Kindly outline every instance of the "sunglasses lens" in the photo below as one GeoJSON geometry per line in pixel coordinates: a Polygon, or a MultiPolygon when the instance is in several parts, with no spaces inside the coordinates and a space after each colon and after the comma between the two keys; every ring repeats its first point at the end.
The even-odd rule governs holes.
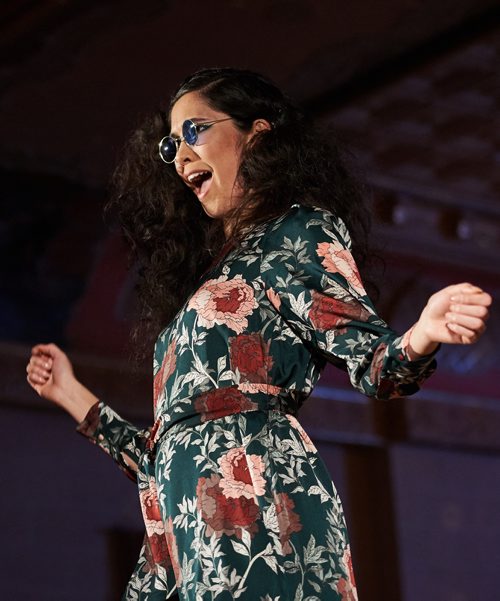
{"type": "Polygon", "coordinates": [[[196,144],[198,137],[198,133],[196,124],[192,120],[187,120],[183,122],[182,130],[182,134],[185,141],[188,145],[192,146],[196,144]]]}
{"type": "Polygon", "coordinates": [[[163,138],[160,142],[159,147],[159,151],[160,157],[164,162],[168,163],[172,163],[175,159],[177,151],[177,146],[175,141],[172,137],[168,136],[163,138]]]}

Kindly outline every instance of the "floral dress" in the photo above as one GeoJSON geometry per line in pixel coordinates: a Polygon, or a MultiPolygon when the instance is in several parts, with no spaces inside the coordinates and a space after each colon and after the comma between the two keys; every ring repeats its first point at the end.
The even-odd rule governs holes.
{"type": "Polygon", "coordinates": [[[378,316],[365,292],[350,251],[351,242],[344,223],[328,211],[296,204],[282,217],[247,231],[241,246],[231,248],[201,279],[200,284],[156,342],[154,357],[154,427],[143,431],[135,427],[102,402],[95,405],[77,429],[109,453],[138,485],[146,532],[139,559],[124,594],[124,600],[156,601],[175,598],[192,601],[246,599],[254,601],[355,601],[357,597],[348,537],[341,503],[325,465],[295,416],[311,392],[327,360],[348,371],[353,386],[367,395],[385,399],[413,393],[436,366],[432,355],[411,362],[406,352],[407,340],[393,332],[378,316]]]}

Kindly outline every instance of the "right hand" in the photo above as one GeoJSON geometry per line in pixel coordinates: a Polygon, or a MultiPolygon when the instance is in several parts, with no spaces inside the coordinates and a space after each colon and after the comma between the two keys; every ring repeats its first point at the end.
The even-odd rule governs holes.
{"type": "Polygon", "coordinates": [[[64,389],[71,386],[72,380],[75,381],[72,365],[67,356],[61,349],[54,344],[38,344],[32,348],[31,357],[26,369],[28,382],[39,395],[57,404],[60,404],[61,397],[64,393],[64,389]]]}
{"type": "Polygon", "coordinates": [[[30,359],[26,369],[28,383],[42,397],[58,405],[70,413],[77,421],[81,421],[85,416],[88,410],[98,399],[75,378],[72,365],[66,354],[55,344],[39,344],[33,347],[30,359]]]}

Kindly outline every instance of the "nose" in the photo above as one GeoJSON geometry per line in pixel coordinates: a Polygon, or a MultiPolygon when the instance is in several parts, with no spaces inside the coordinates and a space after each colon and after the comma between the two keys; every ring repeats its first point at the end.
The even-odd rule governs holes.
{"type": "Polygon", "coordinates": [[[192,147],[187,144],[183,139],[179,143],[175,160],[176,165],[183,165],[197,158],[197,156],[192,147]]]}

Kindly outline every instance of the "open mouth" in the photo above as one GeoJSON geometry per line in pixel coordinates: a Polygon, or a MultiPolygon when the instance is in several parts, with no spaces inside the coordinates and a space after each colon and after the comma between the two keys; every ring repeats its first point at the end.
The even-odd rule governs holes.
{"type": "Polygon", "coordinates": [[[212,173],[208,171],[201,171],[203,172],[198,172],[191,175],[188,178],[189,183],[196,195],[201,198],[207,193],[211,183],[212,179],[212,173]]]}

